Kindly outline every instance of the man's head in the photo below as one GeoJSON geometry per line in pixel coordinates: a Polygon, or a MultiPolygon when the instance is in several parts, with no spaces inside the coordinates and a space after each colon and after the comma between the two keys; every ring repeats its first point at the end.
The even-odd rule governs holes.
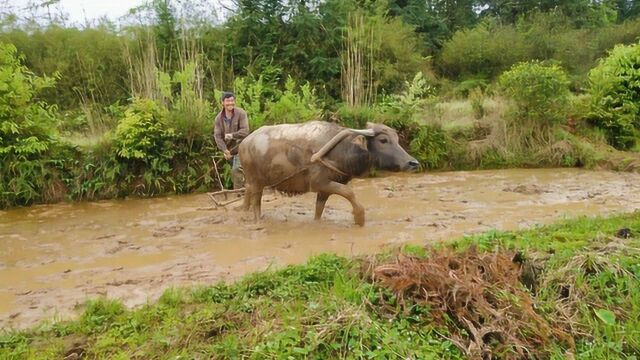
{"type": "Polygon", "coordinates": [[[223,92],[221,100],[223,109],[224,109],[229,112],[233,110],[235,106],[235,95],[231,92],[223,92]]]}

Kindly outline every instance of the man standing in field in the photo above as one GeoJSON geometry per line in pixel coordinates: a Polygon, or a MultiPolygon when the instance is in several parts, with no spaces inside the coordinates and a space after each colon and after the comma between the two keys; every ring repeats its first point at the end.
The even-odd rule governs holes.
{"type": "Polygon", "coordinates": [[[247,113],[242,109],[235,106],[235,97],[233,93],[229,92],[224,92],[222,96],[222,110],[215,119],[214,134],[215,141],[218,147],[223,152],[225,159],[232,162],[232,177],[234,189],[242,188],[244,185],[244,178],[240,161],[238,154],[238,147],[241,142],[249,133],[249,127],[247,113]]]}

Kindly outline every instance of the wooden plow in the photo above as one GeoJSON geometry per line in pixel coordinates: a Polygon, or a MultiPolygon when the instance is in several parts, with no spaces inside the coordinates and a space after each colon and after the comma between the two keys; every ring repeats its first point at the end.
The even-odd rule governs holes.
{"type": "Polygon", "coordinates": [[[208,192],[207,194],[214,205],[214,209],[222,208],[226,208],[226,206],[239,201],[242,200],[245,192],[245,188],[236,189],[230,190],[225,189],[223,184],[221,178],[217,165],[215,157],[212,156],[212,160],[214,167],[217,180],[221,190],[213,192],[208,192]]]}

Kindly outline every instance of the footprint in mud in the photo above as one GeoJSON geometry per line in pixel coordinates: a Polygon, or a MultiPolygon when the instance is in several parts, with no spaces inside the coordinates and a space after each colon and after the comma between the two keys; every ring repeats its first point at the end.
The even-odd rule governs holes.
{"type": "Polygon", "coordinates": [[[108,235],[104,235],[96,237],[95,240],[99,240],[108,239],[115,237],[116,237],[116,234],[106,234],[108,235]]]}
{"type": "Polygon", "coordinates": [[[104,285],[110,286],[113,286],[118,287],[124,285],[133,285],[138,284],[141,282],[140,281],[132,279],[126,279],[128,280],[120,281],[117,280],[112,282],[108,282],[104,285]]]}
{"type": "Polygon", "coordinates": [[[219,224],[223,223],[225,219],[224,218],[223,216],[211,216],[209,217],[204,217],[197,219],[196,218],[196,223],[201,224],[205,224],[210,225],[219,224]]]}
{"type": "Polygon", "coordinates": [[[126,249],[135,250],[139,250],[141,247],[128,242],[123,240],[118,240],[117,243],[118,245],[106,251],[107,254],[111,254],[111,255],[126,249]]]}
{"type": "Polygon", "coordinates": [[[171,225],[160,228],[152,234],[155,237],[167,237],[175,235],[182,231],[184,228],[184,226],[178,225],[171,225]]]}
{"type": "Polygon", "coordinates": [[[550,193],[551,191],[549,190],[534,184],[525,184],[512,187],[507,187],[502,190],[505,192],[512,192],[519,193],[527,195],[538,195],[544,193],[550,193]]]}
{"type": "Polygon", "coordinates": [[[445,229],[449,227],[449,226],[443,223],[439,222],[431,222],[433,223],[429,223],[425,226],[436,228],[434,229],[445,229]]]}

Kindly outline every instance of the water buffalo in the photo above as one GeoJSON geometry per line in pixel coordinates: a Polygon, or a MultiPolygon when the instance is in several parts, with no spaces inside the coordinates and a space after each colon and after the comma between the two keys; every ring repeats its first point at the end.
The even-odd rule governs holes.
{"type": "Polygon", "coordinates": [[[338,194],[347,199],[352,204],[355,223],[362,226],[365,221],[363,206],[357,201],[354,193],[346,184],[353,178],[367,173],[372,166],[382,170],[401,171],[415,170],[420,164],[399,145],[397,132],[390,127],[380,124],[367,123],[367,129],[359,130],[345,128],[333,123],[314,121],[300,124],[289,124],[261,127],[244,139],[239,148],[239,156],[244,169],[246,190],[243,207],[244,211],[253,208],[255,220],[259,220],[261,213],[261,200],[264,187],[270,187],[289,194],[300,194],[308,192],[317,192],[315,219],[321,218],[328,197],[333,194],[338,194]]]}

